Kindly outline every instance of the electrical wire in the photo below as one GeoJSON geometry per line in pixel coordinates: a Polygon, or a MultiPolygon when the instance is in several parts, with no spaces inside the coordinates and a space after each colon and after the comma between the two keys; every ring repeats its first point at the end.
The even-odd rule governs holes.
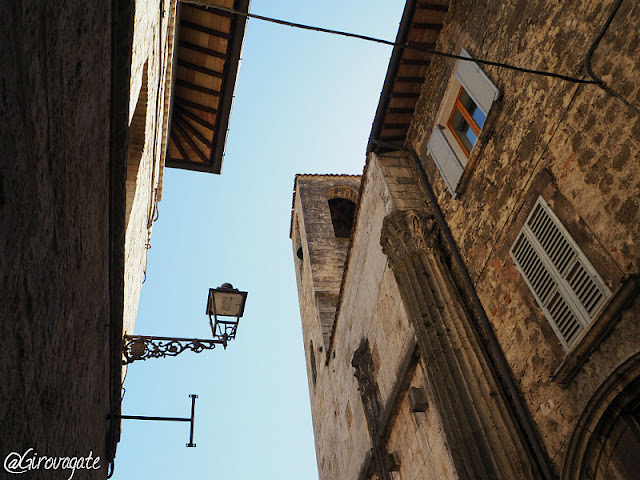
{"type": "Polygon", "coordinates": [[[591,46],[587,54],[585,62],[585,67],[589,76],[598,83],[600,87],[612,96],[622,102],[626,106],[632,110],[636,115],[640,116],[640,110],[633,105],[618,93],[612,89],[594,73],[591,64],[592,57],[599,44],[612,22],[622,3],[622,0],[618,0],[614,6],[608,18],[596,39],[591,46]]]}
{"type": "Polygon", "coordinates": [[[331,34],[368,41],[409,50],[412,50],[437,56],[465,61],[471,61],[479,64],[488,65],[520,72],[560,79],[568,82],[580,84],[593,84],[600,85],[603,81],[595,79],[583,79],[551,72],[529,69],[499,62],[466,57],[459,55],[439,51],[420,46],[409,42],[402,44],[391,41],[363,35],[297,23],[240,11],[234,9],[208,3],[202,3],[195,1],[193,3],[200,4],[209,8],[226,12],[232,14],[243,16],[281,25],[307,30],[331,34]]]}
{"type": "Polygon", "coordinates": [[[594,51],[606,31],[622,1],[618,0],[605,26],[587,54],[587,58],[585,63],[587,71],[591,79],[579,78],[552,72],[530,69],[509,64],[475,58],[471,58],[431,49],[410,43],[402,44],[369,36],[302,24],[240,11],[230,8],[194,0],[190,3],[198,4],[213,9],[268,22],[300,29],[331,34],[368,41],[409,50],[417,51],[437,56],[464,61],[471,61],[478,64],[487,65],[519,72],[554,78],[576,84],[591,84],[596,85],[621,102],[640,117],[640,110],[633,105],[617,92],[610,87],[591,70],[590,61],[594,51]]]}

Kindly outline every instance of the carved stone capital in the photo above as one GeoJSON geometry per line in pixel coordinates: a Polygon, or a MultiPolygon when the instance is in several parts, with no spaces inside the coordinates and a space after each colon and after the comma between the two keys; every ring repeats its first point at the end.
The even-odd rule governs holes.
{"type": "Polygon", "coordinates": [[[422,251],[434,251],[439,249],[439,229],[436,219],[430,211],[420,211],[411,210],[407,211],[398,211],[391,213],[384,218],[380,240],[383,251],[392,263],[398,263],[410,255],[422,251]]]}

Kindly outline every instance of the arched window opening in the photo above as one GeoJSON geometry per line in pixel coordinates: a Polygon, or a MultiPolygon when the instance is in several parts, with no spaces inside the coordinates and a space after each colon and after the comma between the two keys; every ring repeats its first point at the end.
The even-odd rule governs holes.
{"type": "Polygon", "coordinates": [[[302,261],[303,259],[303,250],[302,246],[299,246],[296,253],[297,258],[302,261]]]}
{"type": "Polygon", "coordinates": [[[333,198],[328,201],[335,234],[336,238],[348,238],[350,237],[353,224],[356,205],[353,201],[343,198],[333,198]]]}

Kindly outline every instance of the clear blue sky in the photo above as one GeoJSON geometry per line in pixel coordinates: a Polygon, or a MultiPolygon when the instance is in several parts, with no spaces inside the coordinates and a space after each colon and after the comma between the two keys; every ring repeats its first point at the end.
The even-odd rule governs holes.
{"type": "MultiPolygon", "coordinates": [[[[135,334],[207,338],[210,334],[205,309],[208,288],[227,282],[250,293],[236,340],[227,348],[195,354],[188,352],[171,359],[152,359],[129,366],[122,414],[189,417],[190,393],[197,393],[194,448],[185,448],[189,434],[188,423],[123,421],[113,478],[117,480],[145,479],[295,480],[318,479],[306,371],[289,229],[293,182],[296,173],[362,173],[367,142],[391,51],[387,46],[270,24],[252,18],[248,23],[223,167],[221,176],[166,169],[159,219],[154,226],[135,334]]],[[[394,40],[404,3],[399,0],[354,0],[311,2],[296,0],[252,0],[252,13],[394,40]]]]}

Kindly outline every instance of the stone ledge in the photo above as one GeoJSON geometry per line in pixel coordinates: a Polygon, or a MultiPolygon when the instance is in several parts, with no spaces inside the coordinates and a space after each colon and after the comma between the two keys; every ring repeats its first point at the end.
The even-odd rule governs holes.
{"type": "Polygon", "coordinates": [[[627,277],[622,284],[614,293],[609,301],[597,317],[593,320],[572,349],[568,352],[560,365],[550,377],[551,381],[564,385],[568,384],[575,376],[591,355],[608,335],[619,320],[622,312],[636,297],[640,291],[640,274],[634,274],[627,277]]]}

